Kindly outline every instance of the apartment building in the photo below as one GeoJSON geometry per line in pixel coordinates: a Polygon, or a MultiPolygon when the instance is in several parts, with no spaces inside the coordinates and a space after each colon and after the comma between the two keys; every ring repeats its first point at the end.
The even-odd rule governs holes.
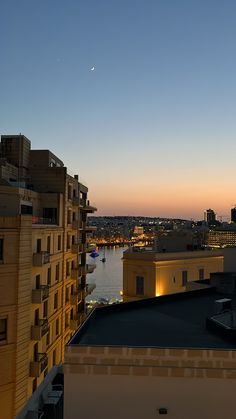
{"type": "Polygon", "coordinates": [[[219,250],[213,250],[209,251],[205,250],[174,251],[166,252],[158,252],[154,250],[146,248],[137,248],[133,247],[126,250],[123,254],[123,300],[128,301],[157,296],[181,292],[185,291],[189,284],[196,281],[210,278],[210,273],[215,272],[222,272],[224,269],[224,259],[223,252],[219,250]]]}
{"type": "Polygon", "coordinates": [[[85,298],[90,289],[86,281],[87,272],[94,268],[86,264],[86,236],[93,228],[87,225],[87,214],[92,213],[97,209],[88,202],[88,188],[79,181],[78,175],[71,176],[61,160],[48,150],[31,150],[31,142],[22,134],[14,136],[2,136],[0,147],[0,417],[11,419],[17,415],[53,367],[63,362],[65,345],[85,318],[85,298]]]}
{"type": "Polygon", "coordinates": [[[234,224],[233,224],[223,228],[219,228],[212,230],[211,229],[208,233],[208,237],[207,242],[208,246],[214,248],[235,247],[236,245],[236,229],[234,224]]]}
{"type": "Polygon", "coordinates": [[[181,293],[98,308],[94,310],[70,341],[66,347],[64,371],[65,392],[64,399],[64,419],[75,419],[78,414],[84,419],[96,418],[129,419],[152,419],[164,417],[179,419],[191,418],[196,419],[222,418],[235,419],[236,367],[235,320],[236,299],[234,294],[223,295],[213,288],[181,293]],[[93,402],[88,404],[88,395],[93,402]]]}

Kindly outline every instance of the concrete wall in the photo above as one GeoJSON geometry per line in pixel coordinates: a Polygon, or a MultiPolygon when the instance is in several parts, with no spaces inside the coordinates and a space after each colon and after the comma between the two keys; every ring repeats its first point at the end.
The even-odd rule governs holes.
{"type": "Polygon", "coordinates": [[[235,419],[236,363],[236,352],[228,350],[148,348],[106,347],[77,347],[72,345],[67,347],[64,370],[65,387],[64,406],[65,419],[73,419],[79,416],[84,419],[99,418],[126,419],[149,419],[159,417],[158,409],[164,407],[168,409],[167,417],[175,419],[220,419],[224,418],[235,419]]]}
{"type": "Polygon", "coordinates": [[[166,407],[169,413],[164,417],[175,419],[185,419],[189,418],[194,419],[220,419],[224,418],[231,419],[235,419],[235,399],[236,383],[230,379],[230,381],[213,379],[207,379],[203,381],[199,379],[194,380],[183,378],[137,377],[115,376],[104,377],[99,375],[95,376],[77,376],[73,374],[68,374],[65,378],[65,402],[64,419],[73,419],[80,417],[84,419],[99,418],[126,419],[155,419],[161,417],[158,412],[159,407],[166,407]]]}

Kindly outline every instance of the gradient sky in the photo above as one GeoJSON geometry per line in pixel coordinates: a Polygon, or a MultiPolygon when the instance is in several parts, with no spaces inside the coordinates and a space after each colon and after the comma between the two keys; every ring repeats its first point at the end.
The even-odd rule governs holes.
{"type": "Polygon", "coordinates": [[[236,202],[236,0],[1,0],[0,5],[0,134],[23,133],[32,141],[33,148],[49,148],[62,159],[71,172],[78,173],[88,184],[91,199],[99,208],[98,215],[145,215],[202,219],[203,209],[211,207],[220,215],[229,216],[230,207],[236,202]]]}

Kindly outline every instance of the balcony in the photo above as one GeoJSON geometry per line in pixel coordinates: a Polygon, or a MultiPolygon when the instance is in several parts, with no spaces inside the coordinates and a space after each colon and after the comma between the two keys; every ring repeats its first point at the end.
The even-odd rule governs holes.
{"type": "Polygon", "coordinates": [[[47,353],[38,353],[36,357],[36,360],[32,362],[30,362],[30,377],[36,377],[34,378],[40,377],[40,376],[45,369],[47,368],[48,364],[48,358],[46,354],[47,353]]]}
{"type": "Polygon", "coordinates": [[[86,274],[86,269],[85,265],[79,265],[79,272],[78,270],[79,276],[81,276],[86,274]]]}
{"type": "Polygon", "coordinates": [[[33,265],[38,267],[39,265],[40,267],[46,264],[50,263],[50,253],[46,251],[40,251],[42,252],[34,253],[33,256],[33,265]]]}
{"type": "Polygon", "coordinates": [[[85,250],[84,249],[84,245],[83,244],[79,244],[79,248],[78,249],[79,253],[83,253],[85,250]]]}
{"type": "Polygon", "coordinates": [[[86,284],[85,293],[86,296],[91,294],[96,287],[96,284],[93,284],[89,283],[91,284],[86,284]]]}
{"type": "Polygon", "coordinates": [[[97,231],[97,227],[96,226],[86,225],[85,227],[85,231],[88,233],[97,231]]]}
{"type": "Polygon", "coordinates": [[[58,223],[56,219],[57,218],[47,218],[35,216],[32,216],[32,224],[37,225],[58,225],[58,223]]]}
{"type": "Polygon", "coordinates": [[[37,289],[32,290],[32,303],[36,304],[40,304],[44,301],[49,297],[49,286],[47,285],[42,285],[37,289]]]}
{"type": "Polygon", "coordinates": [[[96,265],[94,264],[86,264],[86,272],[87,274],[92,273],[93,273],[96,267],[96,265]]]}
{"type": "Polygon", "coordinates": [[[39,319],[38,322],[38,324],[31,327],[31,339],[34,340],[38,341],[47,333],[49,329],[48,320],[46,319],[39,319]]]}
{"type": "Polygon", "coordinates": [[[89,225],[85,223],[87,222],[80,222],[79,227],[79,229],[84,231],[88,233],[90,232],[94,232],[98,229],[97,228],[96,226],[89,225]]]}
{"type": "Polygon", "coordinates": [[[80,202],[80,208],[88,213],[92,213],[98,210],[97,209],[97,208],[91,205],[90,206],[90,202],[89,200],[81,199],[80,202]]]}

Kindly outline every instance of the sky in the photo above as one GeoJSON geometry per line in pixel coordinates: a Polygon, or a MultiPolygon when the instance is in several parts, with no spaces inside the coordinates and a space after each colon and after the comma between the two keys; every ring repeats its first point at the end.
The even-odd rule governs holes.
{"type": "Polygon", "coordinates": [[[97,215],[140,215],[202,219],[204,209],[211,208],[224,218],[229,217],[230,209],[236,202],[236,116],[236,0],[7,0],[0,0],[0,134],[22,133],[32,141],[32,148],[49,149],[62,159],[70,172],[76,173],[88,185],[90,201],[98,207],[97,215]]]}

